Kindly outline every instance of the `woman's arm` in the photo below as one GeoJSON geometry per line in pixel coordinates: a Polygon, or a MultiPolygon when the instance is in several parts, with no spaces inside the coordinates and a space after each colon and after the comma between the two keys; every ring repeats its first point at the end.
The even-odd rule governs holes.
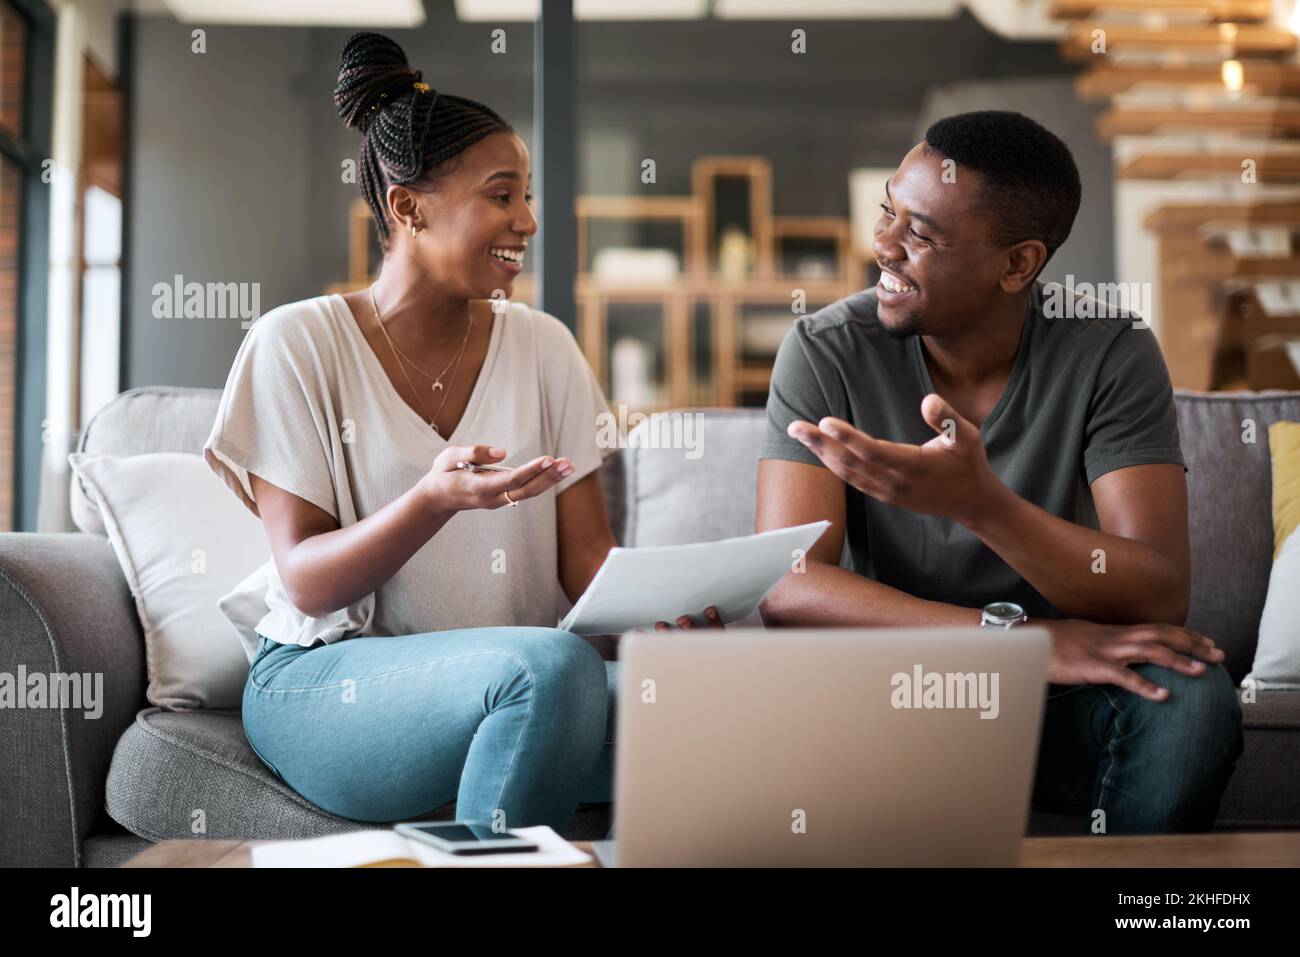
{"type": "Polygon", "coordinates": [[[437,456],[429,473],[407,492],[363,520],[341,529],[334,518],[317,506],[250,473],[249,481],[273,551],[276,567],[295,606],[306,615],[320,617],[354,603],[382,586],[459,511],[474,508],[494,509],[508,504],[504,492],[518,502],[542,493],[572,472],[570,461],[545,456],[505,473],[476,473],[459,470],[456,463],[463,460],[487,465],[504,457],[504,450],[475,447],[449,447],[437,456]]]}
{"type": "Polygon", "coordinates": [[[341,529],[330,514],[303,499],[249,472],[249,481],[270,542],[277,568],[294,605],[304,614],[318,619],[339,608],[347,607],[387,582],[417,550],[444,526],[453,513],[438,510],[417,486],[360,522],[341,529]]]}
{"type": "Polygon", "coordinates": [[[557,526],[559,576],[562,587],[570,602],[576,602],[589,585],[610,550],[616,543],[605,506],[600,469],[596,469],[561,493],[557,500],[557,526]]]}

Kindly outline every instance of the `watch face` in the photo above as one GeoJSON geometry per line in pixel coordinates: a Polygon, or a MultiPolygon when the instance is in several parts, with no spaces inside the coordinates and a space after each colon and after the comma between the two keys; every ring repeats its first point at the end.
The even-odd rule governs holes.
{"type": "Polygon", "coordinates": [[[1002,621],[1007,621],[1021,618],[1024,614],[1023,608],[1015,603],[1007,602],[997,602],[985,606],[984,612],[987,617],[1002,621]]]}

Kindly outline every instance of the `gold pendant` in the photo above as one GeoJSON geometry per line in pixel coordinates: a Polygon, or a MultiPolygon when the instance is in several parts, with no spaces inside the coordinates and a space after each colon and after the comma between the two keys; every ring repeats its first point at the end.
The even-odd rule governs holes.
{"type": "Polygon", "coordinates": [[[432,391],[436,392],[442,390],[443,386],[440,380],[435,380],[432,386],[432,391]]]}

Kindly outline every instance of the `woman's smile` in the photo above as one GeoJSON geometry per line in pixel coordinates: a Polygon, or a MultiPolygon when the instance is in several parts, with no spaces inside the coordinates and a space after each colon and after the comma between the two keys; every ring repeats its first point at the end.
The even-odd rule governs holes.
{"type": "Polygon", "coordinates": [[[494,246],[489,249],[489,257],[498,269],[513,277],[522,271],[525,250],[525,246],[494,246]]]}

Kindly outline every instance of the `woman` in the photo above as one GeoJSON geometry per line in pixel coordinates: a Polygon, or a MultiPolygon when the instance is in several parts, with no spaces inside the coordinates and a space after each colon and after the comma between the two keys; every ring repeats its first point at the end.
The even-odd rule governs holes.
{"type": "Polygon", "coordinates": [[[324,810],[359,821],[418,819],[455,798],[457,818],[513,827],[547,824],[562,831],[580,800],[608,800],[608,708],[607,665],[591,643],[552,626],[589,583],[614,542],[600,486],[596,416],[607,404],[571,335],[556,318],[507,301],[537,222],[528,203],[528,152],[508,124],[484,105],[430,89],[390,38],[361,32],[345,44],[335,100],[341,118],[362,133],[359,186],[373,213],[385,254],[381,277],[369,289],[283,305],[255,322],[236,356],[204,455],[265,526],[273,555],[243,707],[245,733],[258,755],[287,785],[324,810]],[[509,465],[510,471],[468,471],[461,463],[509,465]]]}

